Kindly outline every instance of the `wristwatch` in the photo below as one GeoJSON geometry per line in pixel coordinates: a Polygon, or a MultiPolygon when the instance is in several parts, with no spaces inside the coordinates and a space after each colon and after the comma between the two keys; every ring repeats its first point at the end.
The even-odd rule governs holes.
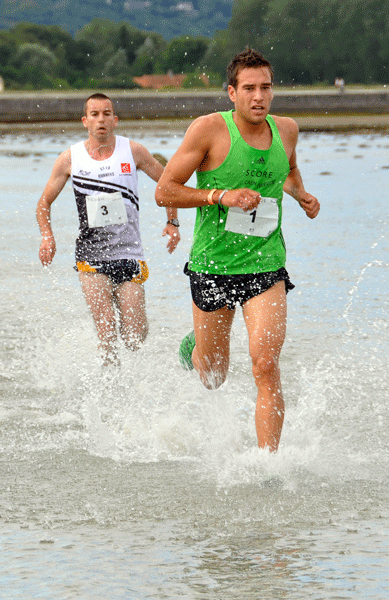
{"type": "Polygon", "coordinates": [[[167,224],[171,224],[176,227],[179,227],[180,224],[178,219],[174,218],[173,219],[169,219],[167,222],[167,224]]]}

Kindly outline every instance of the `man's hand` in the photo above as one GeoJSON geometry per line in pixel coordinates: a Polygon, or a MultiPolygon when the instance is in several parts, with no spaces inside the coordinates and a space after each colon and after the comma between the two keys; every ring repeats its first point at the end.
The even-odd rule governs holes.
{"type": "Polygon", "coordinates": [[[56,250],[56,246],[55,241],[53,237],[43,238],[39,250],[39,257],[42,264],[44,266],[51,264],[55,254],[56,250]]]}
{"type": "MultiPolygon", "coordinates": [[[[246,211],[252,210],[257,207],[260,202],[261,198],[260,193],[246,188],[241,189],[227,191],[223,196],[222,201],[222,205],[229,207],[237,207],[242,209],[246,211]]],[[[213,198],[216,205],[216,200],[219,192],[214,192],[213,198]]]]}
{"type": "Polygon", "coordinates": [[[164,229],[162,234],[163,236],[170,235],[167,245],[168,252],[171,253],[174,251],[178,244],[181,238],[180,237],[179,231],[177,227],[169,223],[168,223],[164,229]]]}
{"type": "Polygon", "coordinates": [[[297,200],[303,210],[305,211],[307,216],[312,219],[316,217],[320,210],[320,204],[317,199],[317,198],[306,192],[297,200]]]}

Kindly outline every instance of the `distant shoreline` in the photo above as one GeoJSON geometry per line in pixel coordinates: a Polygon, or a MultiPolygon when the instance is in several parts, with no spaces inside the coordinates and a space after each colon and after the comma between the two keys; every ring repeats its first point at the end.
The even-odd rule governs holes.
{"type": "MultiPolygon", "coordinates": [[[[280,115],[289,116],[296,119],[301,131],[343,131],[366,130],[384,131],[389,129],[389,89],[383,88],[351,88],[342,94],[331,88],[321,89],[276,89],[272,105],[272,113],[280,115]]],[[[232,105],[226,92],[222,90],[200,90],[196,91],[178,90],[155,92],[145,91],[106,91],[114,103],[115,111],[118,115],[121,128],[149,131],[155,129],[182,131],[186,129],[193,119],[203,114],[230,109],[232,105]]],[[[79,126],[85,98],[89,95],[89,91],[78,92],[6,92],[0,95],[0,133],[11,132],[19,129],[27,131],[59,131],[79,126]]]]}

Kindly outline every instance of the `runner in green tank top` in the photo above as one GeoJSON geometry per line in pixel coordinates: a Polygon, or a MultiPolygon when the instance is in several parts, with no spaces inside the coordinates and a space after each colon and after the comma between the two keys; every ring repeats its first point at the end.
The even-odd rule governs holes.
{"type": "Polygon", "coordinates": [[[252,362],[252,370],[257,389],[255,421],[259,447],[273,451],[279,446],[284,416],[284,404],[280,381],[279,358],[286,332],[286,294],[293,286],[285,269],[285,247],[281,230],[283,191],[295,198],[308,217],[314,219],[320,210],[318,199],[306,192],[296,161],[298,125],[290,118],[269,115],[273,92],[273,71],[269,62],[255,50],[248,48],[233,59],[227,69],[229,97],[236,109],[231,112],[210,114],[195,120],[189,128],[179,149],[168,163],[156,189],[156,201],[161,206],[188,208],[197,207],[197,213],[193,245],[185,272],[190,276],[194,330],[184,338],[180,348],[180,363],[187,369],[196,369],[204,385],[209,389],[218,387],[226,380],[230,356],[230,334],[237,303],[241,304],[249,338],[249,350],[252,362]],[[197,189],[185,184],[196,170],[197,189]]]}
{"type": "Polygon", "coordinates": [[[194,235],[194,240],[189,261],[189,269],[193,271],[220,274],[242,274],[275,271],[285,266],[286,252],[281,230],[283,185],[289,173],[289,162],[274,120],[271,116],[267,116],[266,120],[270,128],[272,137],[270,148],[263,150],[252,147],[243,139],[234,121],[233,111],[221,114],[227,125],[231,141],[229,153],[223,163],[215,169],[197,172],[197,187],[201,189],[223,188],[234,189],[248,187],[259,192],[261,196],[274,200],[259,205],[255,212],[251,211],[247,219],[250,227],[259,226],[261,219],[261,209],[272,210],[272,214],[262,217],[263,226],[267,228],[262,236],[238,233],[231,230],[229,209],[215,206],[198,207],[194,235]]]}

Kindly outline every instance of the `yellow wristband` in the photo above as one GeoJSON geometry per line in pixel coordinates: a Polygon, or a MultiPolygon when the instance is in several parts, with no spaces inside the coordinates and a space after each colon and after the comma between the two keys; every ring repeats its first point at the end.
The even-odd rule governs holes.
{"type": "Polygon", "coordinates": [[[212,188],[208,194],[207,199],[208,199],[208,203],[211,205],[213,204],[213,200],[212,199],[213,195],[216,190],[216,188],[213,189],[212,188]]]}

